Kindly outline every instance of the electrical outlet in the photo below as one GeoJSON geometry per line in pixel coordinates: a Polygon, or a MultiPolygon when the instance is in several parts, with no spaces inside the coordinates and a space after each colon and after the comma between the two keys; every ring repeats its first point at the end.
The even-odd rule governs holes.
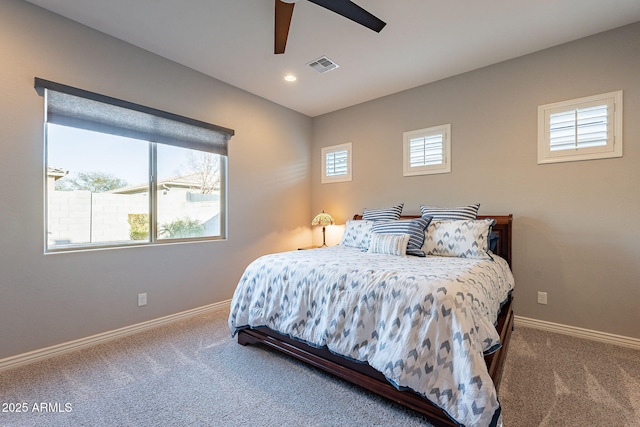
{"type": "Polygon", "coordinates": [[[537,302],[540,304],[546,305],[547,303],[547,293],[545,292],[538,292],[537,302]]]}
{"type": "Polygon", "coordinates": [[[138,305],[139,307],[147,305],[147,293],[139,293],[138,296],[138,305]]]}

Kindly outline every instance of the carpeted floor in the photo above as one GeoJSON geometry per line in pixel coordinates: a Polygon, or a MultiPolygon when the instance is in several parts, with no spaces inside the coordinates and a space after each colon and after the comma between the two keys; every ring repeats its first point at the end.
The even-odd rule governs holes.
{"type": "MultiPolygon", "coordinates": [[[[367,426],[429,426],[428,422],[414,412],[261,346],[241,346],[231,339],[226,323],[228,311],[220,310],[80,351],[4,372],[0,376],[0,426],[367,426]]],[[[514,332],[500,394],[506,426],[640,426],[640,352],[525,328],[517,328],[514,332]]]]}
{"type": "Polygon", "coordinates": [[[545,427],[568,426],[604,426],[640,426],[640,351],[528,328],[516,328],[513,333],[499,395],[502,406],[505,426],[512,427],[541,426],[545,427]]]}

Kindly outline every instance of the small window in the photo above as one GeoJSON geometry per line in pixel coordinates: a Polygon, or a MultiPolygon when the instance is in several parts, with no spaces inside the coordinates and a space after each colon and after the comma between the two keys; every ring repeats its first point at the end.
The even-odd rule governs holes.
{"type": "Polygon", "coordinates": [[[447,124],[403,133],[403,172],[404,176],[435,174],[446,173],[451,172],[450,143],[451,124],[447,124]]]}
{"type": "Polygon", "coordinates": [[[622,157],[622,90],[588,97],[549,104],[538,107],[538,164],[622,157]]]}
{"type": "Polygon", "coordinates": [[[322,148],[321,154],[322,162],[322,170],[321,183],[328,183],[352,181],[352,144],[349,143],[322,148]]]}

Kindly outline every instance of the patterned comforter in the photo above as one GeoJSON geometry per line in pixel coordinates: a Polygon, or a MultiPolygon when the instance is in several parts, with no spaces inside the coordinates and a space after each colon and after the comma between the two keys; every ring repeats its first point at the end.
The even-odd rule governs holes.
{"type": "Polygon", "coordinates": [[[442,408],[456,422],[469,426],[483,426],[501,423],[499,402],[483,356],[500,347],[499,336],[494,326],[502,303],[513,288],[514,280],[506,261],[494,255],[494,261],[445,257],[403,257],[362,252],[358,249],[342,246],[327,248],[279,253],[261,257],[248,266],[237,287],[232,300],[229,325],[233,335],[243,328],[264,326],[317,347],[325,346],[333,352],[368,364],[385,375],[395,387],[412,389],[442,408]]]}

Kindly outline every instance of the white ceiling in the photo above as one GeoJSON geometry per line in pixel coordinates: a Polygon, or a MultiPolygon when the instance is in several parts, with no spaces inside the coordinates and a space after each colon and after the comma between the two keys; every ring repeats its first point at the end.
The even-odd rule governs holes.
{"type": "Polygon", "coordinates": [[[357,4],[387,22],[387,27],[377,33],[305,0],[296,3],[286,51],[283,55],[273,55],[274,0],[28,0],[37,5],[262,97],[312,117],[485,66],[624,25],[640,21],[640,0],[354,0],[357,4]],[[321,74],[305,65],[324,54],[341,66],[336,70],[321,74]],[[294,73],[299,80],[288,84],[282,79],[286,73],[294,73]]]}

